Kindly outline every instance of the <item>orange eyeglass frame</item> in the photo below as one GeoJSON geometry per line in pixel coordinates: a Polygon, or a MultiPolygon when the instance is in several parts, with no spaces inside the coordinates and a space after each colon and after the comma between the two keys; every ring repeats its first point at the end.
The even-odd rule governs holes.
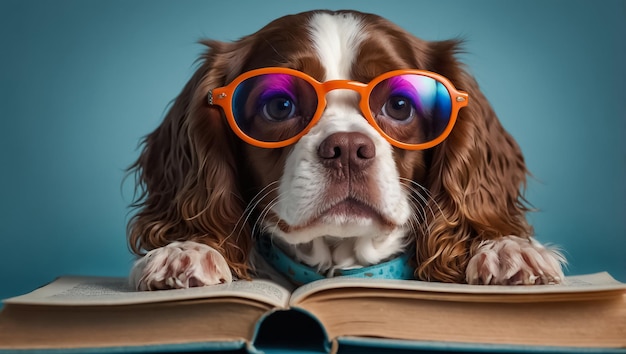
{"type": "Polygon", "coordinates": [[[245,72],[236,78],[228,85],[210,90],[208,94],[208,105],[216,105],[222,108],[230,126],[237,136],[249,144],[263,148],[281,148],[295,143],[311,129],[320,119],[327,104],[326,94],[333,90],[344,89],[356,91],[360,96],[359,106],[362,113],[369,123],[373,127],[387,140],[396,147],[408,150],[421,150],[433,147],[445,140],[454,126],[460,109],[468,105],[469,95],[465,92],[457,90],[447,78],[434,72],[414,69],[389,71],[375,78],[367,84],[351,80],[332,80],[321,83],[305,73],[292,69],[280,67],[268,67],[245,72]],[[251,137],[241,130],[237,123],[232,110],[232,102],[236,88],[247,79],[266,74],[287,74],[304,80],[314,88],[318,98],[318,102],[315,113],[310,122],[303,131],[291,138],[285,140],[273,142],[262,141],[251,137]],[[369,98],[372,91],[379,83],[391,77],[406,74],[420,75],[431,78],[443,84],[449,93],[451,101],[451,109],[449,121],[443,132],[436,138],[426,143],[412,144],[401,142],[391,137],[380,128],[371,112],[369,105],[369,98]]]}

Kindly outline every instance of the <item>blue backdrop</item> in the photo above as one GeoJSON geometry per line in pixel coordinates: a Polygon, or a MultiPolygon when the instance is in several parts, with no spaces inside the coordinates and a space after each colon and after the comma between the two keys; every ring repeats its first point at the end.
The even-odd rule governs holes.
{"type": "Polygon", "coordinates": [[[138,141],[160,123],[167,106],[192,74],[194,61],[203,48],[195,42],[203,37],[229,41],[253,32],[276,17],[315,8],[350,8],[381,14],[422,38],[433,40],[461,37],[467,40],[463,57],[506,127],[520,143],[533,176],[526,195],[539,211],[530,215],[540,241],[562,246],[570,262],[568,274],[607,271],[626,282],[626,142],[626,6],[624,1],[408,1],[82,1],[0,1],[0,299],[28,291],[61,274],[126,275],[133,261],[124,238],[132,192],[132,179],[123,184],[124,170],[138,156],[138,141]]]}

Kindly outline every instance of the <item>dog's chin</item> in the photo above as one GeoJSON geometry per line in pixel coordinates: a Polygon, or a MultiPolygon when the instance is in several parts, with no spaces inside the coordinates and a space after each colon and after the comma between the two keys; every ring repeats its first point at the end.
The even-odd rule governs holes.
{"type": "Polygon", "coordinates": [[[372,238],[390,234],[401,227],[385,216],[375,208],[353,199],[349,198],[330,206],[314,217],[307,221],[298,225],[290,225],[283,223],[272,231],[274,235],[279,237],[287,243],[292,244],[298,244],[307,243],[319,237],[346,238],[372,238]]]}
{"type": "Polygon", "coordinates": [[[319,220],[332,220],[337,219],[349,222],[350,220],[367,219],[383,221],[384,219],[380,213],[372,207],[369,206],[352,198],[348,198],[331,206],[320,214],[316,219],[319,220]]]}

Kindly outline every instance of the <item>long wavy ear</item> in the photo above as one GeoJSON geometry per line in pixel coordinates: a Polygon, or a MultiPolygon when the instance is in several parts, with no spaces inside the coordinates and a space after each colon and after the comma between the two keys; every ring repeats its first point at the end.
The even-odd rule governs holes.
{"type": "Polygon", "coordinates": [[[532,230],[524,215],[529,209],[522,193],[526,180],[527,171],[521,150],[510,134],[505,131],[487,100],[479,89],[477,82],[463,68],[455,58],[458,46],[456,40],[430,43],[431,52],[430,69],[449,78],[458,89],[468,92],[470,98],[469,105],[460,112],[457,122],[450,136],[432,151],[426,186],[430,191],[432,198],[428,207],[434,211],[427,223],[430,232],[418,238],[417,256],[418,264],[416,275],[420,279],[450,282],[464,282],[466,265],[481,241],[508,235],[530,237],[532,230]]]}
{"type": "Polygon", "coordinates": [[[243,224],[235,231],[245,207],[239,188],[238,169],[234,155],[235,141],[220,110],[207,104],[208,89],[224,85],[227,76],[238,72],[247,53],[244,47],[236,44],[207,41],[209,49],[201,59],[199,67],[175,101],[160,126],[144,138],[142,151],[138,159],[128,170],[135,175],[136,187],[136,198],[132,206],[138,210],[128,225],[128,237],[131,250],[141,256],[145,251],[164,246],[172,241],[191,240],[207,244],[220,252],[225,258],[234,273],[241,278],[248,278],[248,256],[251,244],[249,229],[243,224]]]}

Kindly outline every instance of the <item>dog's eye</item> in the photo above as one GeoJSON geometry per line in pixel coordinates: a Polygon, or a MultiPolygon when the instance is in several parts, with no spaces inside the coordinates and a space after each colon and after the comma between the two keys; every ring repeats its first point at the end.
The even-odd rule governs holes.
{"type": "Polygon", "coordinates": [[[401,96],[391,96],[385,103],[382,108],[382,114],[395,120],[402,121],[406,121],[412,118],[415,114],[415,110],[413,104],[411,100],[405,97],[401,96]]]}
{"type": "Polygon", "coordinates": [[[284,121],[294,117],[296,110],[296,106],[294,102],[288,97],[277,96],[269,99],[263,104],[262,109],[262,115],[267,119],[271,121],[284,121]]]}
{"type": "Polygon", "coordinates": [[[382,108],[382,113],[386,116],[399,121],[405,121],[410,119],[415,113],[415,111],[411,100],[405,97],[401,96],[391,96],[385,103],[382,108]]]}

